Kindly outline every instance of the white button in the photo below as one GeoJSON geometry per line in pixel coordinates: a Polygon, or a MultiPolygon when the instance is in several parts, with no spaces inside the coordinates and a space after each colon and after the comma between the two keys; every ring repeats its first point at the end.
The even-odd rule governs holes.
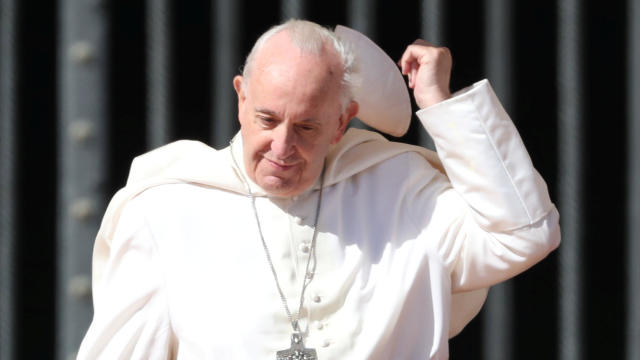
{"type": "Polygon", "coordinates": [[[325,339],[323,342],[322,346],[325,347],[325,348],[330,346],[331,344],[331,343],[330,339],[325,339]]]}
{"type": "Polygon", "coordinates": [[[305,219],[304,217],[296,217],[295,216],[294,221],[297,225],[301,225],[305,219]]]}
{"type": "Polygon", "coordinates": [[[299,245],[299,249],[301,252],[306,254],[309,253],[310,249],[310,247],[308,243],[302,243],[299,245]]]}
{"type": "Polygon", "coordinates": [[[316,321],[314,325],[317,330],[322,330],[324,328],[324,324],[322,322],[318,321],[316,321]]]}
{"type": "Polygon", "coordinates": [[[322,299],[321,299],[320,295],[316,295],[313,297],[313,301],[316,303],[320,303],[322,299]]]}

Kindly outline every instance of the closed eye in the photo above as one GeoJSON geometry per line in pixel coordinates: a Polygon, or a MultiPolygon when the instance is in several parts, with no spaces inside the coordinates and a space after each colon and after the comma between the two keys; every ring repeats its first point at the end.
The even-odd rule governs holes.
{"type": "Polygon", "coordinates": [[[276,125],[277,121],[277,120],[271,117],[267,116],[263,116],[259,115],[258,117],[257,115],[257,119],[260,124],[265,127],[272,127],[276,125]]]}
{"type": "Polygon", "coordinates": [[[298,128],[304,131],[311,131],[315,130],[315,127],[310,125],[299,125],[299,127],[298,128]]]}

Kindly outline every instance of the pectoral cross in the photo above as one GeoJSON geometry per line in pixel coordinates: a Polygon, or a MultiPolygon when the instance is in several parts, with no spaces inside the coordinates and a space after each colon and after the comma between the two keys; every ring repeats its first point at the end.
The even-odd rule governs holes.
{"type": "Polygon", "coordinates": [[[276,355],[276,360],[317,360],[316,349],[306,348],[304,346],[302,334],[298,332],[294,332],[291,337],[291,344],[290,349],[278,351],[276,355]]]}

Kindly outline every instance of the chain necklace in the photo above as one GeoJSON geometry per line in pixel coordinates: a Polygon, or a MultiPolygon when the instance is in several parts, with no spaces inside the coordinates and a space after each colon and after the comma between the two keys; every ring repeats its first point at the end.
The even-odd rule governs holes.
{"type": "Polygon", "coordinates": [[[303,308],[305,291],[312,280],[316,265],[316,256],[315,252],[319,215],[321,207],[322,195],[326,162],[324,165],[320,176],[321,180],[314,223],[314,231],[312,237],[311,244],[307,260],[304,278],[302,286],[298,310],[294,315],[290,310],[285,296],[280,285],[276,271],[266,242],[264,238],[255,202],[255,197],[236,160],[233,151],[233,138],[230,143],[230,148],[231,156],[235,166],[239,169],[240,176],[247,190],[247,195],[250,199],[258,230],[265,254],[275,281],[284,309],[291,324],[293,331],[291,338],[291,345],[289,349],[278,351],[276,355],[276,360],[317,360],[316,349],[304,348],[304,334],[300,329],[298,321],[303,308]],[[311,259],[313,258],[313,265],[310,272],[311,259]]]}

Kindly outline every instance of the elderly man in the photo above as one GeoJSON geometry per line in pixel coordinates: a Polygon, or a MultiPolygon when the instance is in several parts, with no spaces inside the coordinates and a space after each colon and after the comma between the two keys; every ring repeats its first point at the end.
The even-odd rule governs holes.
{"type": "Polygon", "coordinates": [[[358,85],[358,58],[337,34],[309,22],[291,21],[265,32],[248,56],[243,75],[234,77],[241,130],[228,148],[218,151],[198,143],[181,141],[135,159],[127,185],[112,200],[98,235],[94,253],[94,319],[80,349],[79,358],[169,359],[447,359],[449,338],[477,313],[485,288],[517,274],[546,256],[559,242],[558,215],[513,126],[485,80],[451,97],[448,89],[451,58],[447,50],[418,41],[408,47],[399,63],[420,108],[418,116],[437,144],[438,155],[418,147],[390,142],[372,132],[345,128],[361,109],[353,94],[358,85]]]}

